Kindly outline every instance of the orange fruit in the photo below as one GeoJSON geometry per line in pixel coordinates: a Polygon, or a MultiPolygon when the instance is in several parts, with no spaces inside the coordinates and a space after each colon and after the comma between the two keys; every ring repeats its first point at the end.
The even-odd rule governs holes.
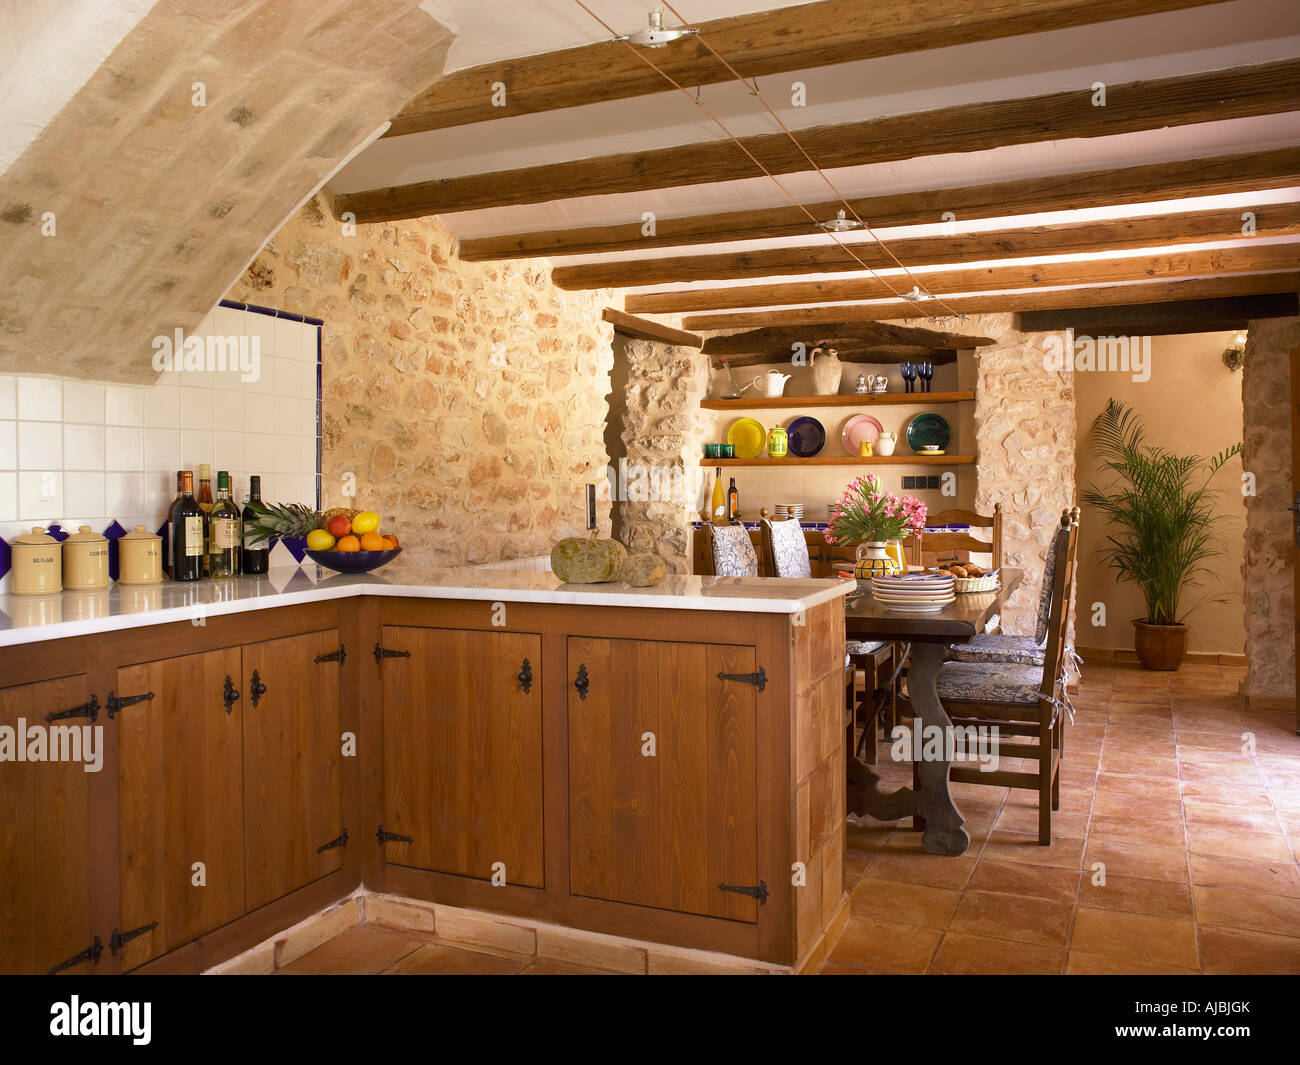
{"type": "Polygon", "coordinates": [[[381,551],[386,549],[386,545],[383,537],[375,531],[366,532],[361,536],[360,543],[361,549],[365,551],[381,551]]]}
{"type": "Polygon", "coordinates": [[[395,537],[389,534],[387,534],[382,537],[385,546],[384,550],[393,550],[397,549],[397,543],[395,537]]]}
{"type": "Polygon", "coordinates": [[[391,545],[392,549],[396,549],[400,547],[400,542],[396,534],[390,533],[385,535],[385,538],[391,541],[391,545]]]}
{"type": "Polygon", "coordinates": [[[361,550],[361,544],[357,536],[349,534],[344,536],[338,540],[335,546],[335,551],[348,552],[355,552],[361,550]]]}

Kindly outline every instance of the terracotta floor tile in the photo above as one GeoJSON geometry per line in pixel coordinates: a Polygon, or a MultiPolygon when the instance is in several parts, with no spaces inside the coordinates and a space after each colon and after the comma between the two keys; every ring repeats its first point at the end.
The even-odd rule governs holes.
{"type": "Polygon", "coordinates": [[[491,975],[508,975],[522,972],[528,959],[505,957],[472,951],[438,942],[429,943],[408,954],[384,972],[392,974],[429,975],[438,974],[491,975]]]}
{"type": "Polygon", "coordinates": [[[1192,920],[1080,907],[1076,914],[1070,950],[1104,955],[1147,965],[1195,968],[1199,966],[1195,927],[1192,920]]]}
{"type": "Polygon", "coordinates": [[[914,853],[896,853],[877,856],[868,869],[868,875],[882,879],[957,890],[964,888],[976,866],[976,856],[969,852],[965,855],[953,857],[918,852],[914,853]]]}
{"type": "Polygon", "coordinates": [[[950,931],[1052,946],[1065,946],[1074,902],[1060,902],[1035,897],[967,890],[951,919],[950,931]]]}
{"type": "Polygon", "coordinates": [[[1096,862],[1104,863],[1107,877],[1120,876],[1165,880],[1186,883],[1188,878],[1186,851],[1180,849],[1156,848],[1128,843],[1092,840],[1086,849],[1083,865],[1084,872],[1092,872],[1096,862]]]}
{"type": "Polygon", "coordinates": [[[878,973],[918,974],[925,971],[943,935],[940,931],[924,927],[866,918],[851,917],[827,962],[856,966],[878,973]]]}
{"type": "Polygon", "coordinates": [[[1272,809],[1272,803],[1268,794],[1260,784],[1244,784],[1219,781],[1185,781],[1181,792],[1183,799],[1206,802],[1222,805],[1245,805],[1272,809]]]}
{"type": "Polygon", "coordinates": [[[1201,965],[1205,972],[1220,974],[1300,974],[1300,939],[1242,930],[1216,927],[1202,927],[1199,931],[1201,965]]]}
{"type": "Polygon", "coordinates": [[[287,974],[327,974],[350,975],[379,973],[395,964],[398,960],[429,943],[428,936],[399,931],[374,924],[361,924],[349,928],[341,934],[319,946],[278,971],[287,974]]]}
{"type": "Polygon", "coordinates": [[[1101,955],[1071,950],[1068,957],[1066,973],[1072,975],[1196,975],[1200,970],[1186,969],[1170,966],[1153,966],[1101,955]]]}
{"type": "Polygon", "coordinates": [[[1184,782],[1213,782],[1218,781],[1250,787],[1256,787],[1264,783],[1263,778],[1253,765],[1222,761],[1214,763],[1200,762],[1189,762],[1180,760],[1178,765],[1179,777],[1184,782]]]}
{"type": "Polygon", "coordinates": [[[1054,838],[1049,846],[1039,845],[1037,835],[1008,832],[994,829],[982,855],[997,860],[1071,869],[1079,869],[1084,849],[1084,839],[1071,837],[1054,838]]]}
{"type": "Polygon", "coordinates": [[[1186,847],[1186,836],[1181,820],[1149,820],[1141,816],[1125,817],[1094,814],[1089,825],[1088,834],[1089,840],[1124,842],[1153,847],[1180,848],[1186,847]]]}
{"type": "Polygon", "coordinates": [[[857,883],[851,897],[853,916],[920,925],[940,929],[946,928],[962,895],[959,891],[881,879],[869,874],[857,883]]]}
{"type": "Polygon", "coordinates": [[[1228,805],[1185,799],[1183,804],[1187,823],[1212,825],[1251,832],[1277,833],[1283,829],[1276,814],[1267,808],[1242,805],[1228,805]]]}
{"type": "MultiPolygon", "coordinates": [[[[1004,806],[996,822],[996,828],[1024,834],[1036,834],[1038,825],[1038,810],[1036,802],[1033,806],[1004,806]]],[[[1054,833],[1059,831],[1061,835],[1082,838],[1085,834],[1090,816],[1085,812],[1069,812],[1062,810],[1053,812],[1052,827],[1054,833]]]]}
{"type": "Polygon", "coordinates": [[[1116,794],[1138,799],[1168,800],[1181,798],[1182,792],[1179,781],[1174,779],[1110,774],[1103,772],[1098,774],[1096,788],[1098,795],[1107,794],[1116,794]]]}
{"type": "Polygon", "coordinates": [[[1100,762],[1100,770],[1105,773],[1175,779],[1178,775],[1178,764],[1172,752],[1164,756],[1160,756],[1138,752],[1116,751],[1108,744],[1100,762]]]}
{"type": "Polygon", "coordinates": [[[1247,860],[1289,862],[1294,860],[1285,836],[1245,831],[1213,825],[1189,824],[1187,828],[1190,850],[1196,853],[1243,858],[1247,860]]]}
{"type": "Polygon", "coordinates": [[[1199,886],[1230,888],[1300,898],[1300,870],[1294,862],[1261,862],[1194,853],[1190,855],[1192,883],[1199,886]]]}
{"type": "Polygon", "coordinates": [[[969,883],[970,890],[1029,896],[1059,902],[1072,902],[1077,895],[1080,876],[1079,870],[1057,868],[1014,862],[1004,862],[988,857],[982,857],[977,865],[969,883]]]}
{"type": "Polygon", "coordinates": [[[1104,884],[1094,884],[1094,874],[1084,872],[1078,896],[1079,905],[1084,907],[1189,919],[1193,916],[1192,893],[1188,885],[1182,882],[1107,874],[1104,884]]]}
{"type": "Polygon", "coordinates": [[[928,972],[938,974],[1055,975],[1062,971],[1066,953],[1062,948],[1015,942],[964,933],[948,932],[928,972]]]}
{"type": "Polygon", "coordinates": [[[1215,887],[1194,887],[1196,906],[1196,919],[1199,924],[1252,930],[1296,937],[1300,937],[1300,898],[1215,887]]]}
{"type": "MultiPolygon", "coordinates": [[[[1131,816],[1134,809],[1134,799],[1130,796],[1108,792],[1103,794],[1098,794],[1093,805],[1093,816],[1131,816]]],[[[1181,821],[1183,817],[1183,803],[1178,799],[1146,799],[1141,801],[1141,806],[1144,816],[1153,821],[1181,821]]]]}

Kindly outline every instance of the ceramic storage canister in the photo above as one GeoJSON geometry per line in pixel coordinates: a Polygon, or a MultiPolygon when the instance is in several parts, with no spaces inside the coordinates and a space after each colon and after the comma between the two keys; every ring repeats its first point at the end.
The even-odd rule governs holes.
{"type": "Polygon", "coordinates": [[[56,594],[62,592],[62,553],[58,541],[46,534],[44,528],[34,527],[31,532],[20,535],[11,542],[12,566],[10,592],[17,595],[43,595],[56,594]]]}
{"type": "Polygon", "coordinates": [[[162,554],[161,537],[148,531],[144,525],[136,525],[133,530],[118,539],[118,583],[127,585],[150,584],[162,582],[162,554]]]}
{"type": "Polygon", "coordinates": [[[65,590],[86,590],[107,588],[110,584],[109,565],[109,545],[107,539],[87,525],[81,525],[76,533],[67,536],[63,543],[63,582],[65,590]]]}

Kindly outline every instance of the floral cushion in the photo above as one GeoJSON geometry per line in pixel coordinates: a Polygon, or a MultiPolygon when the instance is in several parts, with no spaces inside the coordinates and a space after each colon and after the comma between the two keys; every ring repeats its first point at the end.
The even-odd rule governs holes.
{"type": "Polygon", "coordinates": [[[1045,659],[1045,650],[1036,644],[1031,637],[1002,634],[977,634],[968,643],[953,645],[948,654],[949,661],[995,663],[999,662],[1041,667],[1045,659]]]}
{"type": "Polygon", "coordinates": [[[766,522],[770,535],[775,567],[774,576],[782,578],[811,578],[811,570],[808,546],[800,523],[793,520],[766,522]]]}
{"type": "Polygon", "coordinates": [[[866,641],[850,639],[846,641],[846,650],[849,655],[860,655],[873,653],[879,650],[885,646],[886,641],[866,641]]]}
{"type": "Polygon", "coordinates": [[[1035,642],[1040,646],[1046,644],[1054,579],[1059,557],[1063,555],[1068,543],[1068,530],[1059,529],[1054,537],[1046,559],[1038,606],[1035,636],[1035,642]]]}
{"type": "Polygon", "coordinates": [[[941,667],[937,680],[937,691],[941,701],[953,701],[1033,705],[1039,702],[1043,668],[1003,663],[948,662],[941,667]]]}
{"type": "Polygon", "coordinates": [[[715,575],[725,577],[756,577],[758,573],[758,560],[748,530],[742,525],[710,525],[712,550],[715,575]]]}

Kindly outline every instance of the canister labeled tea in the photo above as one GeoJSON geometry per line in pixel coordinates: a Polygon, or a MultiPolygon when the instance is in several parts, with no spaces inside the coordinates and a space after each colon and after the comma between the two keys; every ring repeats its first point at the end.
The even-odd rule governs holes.
{"type": "Polygon", "coordinates": [[[149,532],[144,525],[136,525],[133,530],[118,539],[118,584],[123,585],[153,584],[162,582],[162,545],[160,536],[149,532]]]}

